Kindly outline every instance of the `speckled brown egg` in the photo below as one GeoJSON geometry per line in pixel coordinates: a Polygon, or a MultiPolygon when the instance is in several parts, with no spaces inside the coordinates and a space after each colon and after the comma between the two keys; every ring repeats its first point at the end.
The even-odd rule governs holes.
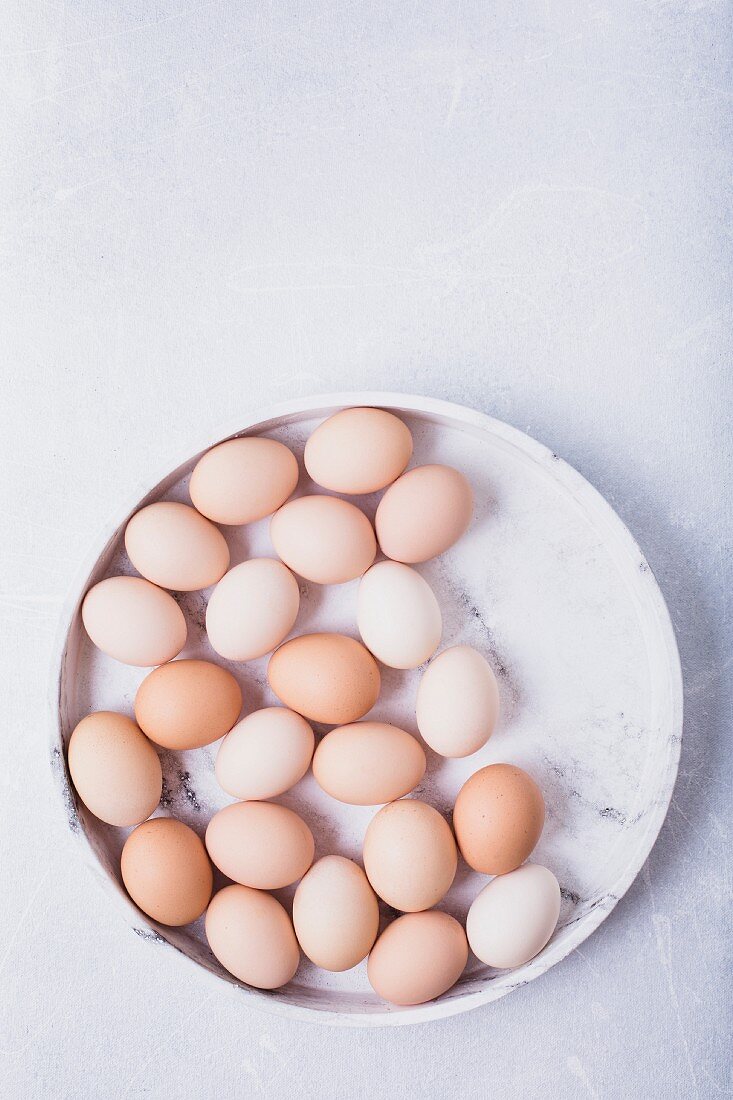
{"type": "Polygon", "coordinates": [[[165,748],[180,750],[196,748],[212,743],[227,734],[237,720],[242,706],[242,695],[238,682],[230,672],[208,661],[192,659],[171,662],[156,669],[142,681],[135,698],[135,714],[140,727],[151,740],[165,748]]]}
{"type": "Polygon", "coordinates": [[[502,875],[512,871],[525,862],[537,844],[544,824],[545,808],[543,796],[535,781],[522,769],[511,764],[499,763],[482,768],[469,778],[459,792],[454,808],[453,823],[460,851],[469,866],[483,874],[502,875]]]}
{"type": "Polygon", "coordinates": [[[101,711],[89,715],[80,721],[71,735],[68,750],[69,771],[76,790],[82,801],[93,814],[106,823],[121,827],[136,825],[148,818],[159,804],[162,787],[162,771],[160,761],[155,748],[132,719],[118,713],[101,711]]]}
{"type": "Polygon", "coordinates": [[[380,689],[380,674],[375,660],[362,644],[344,635],[332,633],[314,633],[294,638],[282,645],[270,659],[267,675],[272,690],[288,707],[313,721],[334,725],[343,725],[360,719],[376,702],[380,689]]]}
{"type": "Polygon", "coordinates": [[[137,827],[126,840],[121,857],[121,872],[124,884],[131,898],[142,911],[161,924],[171,926],[182,926],[198,919],[206,909],[212,892],[213,874],[204,845],[194,831],[176,818],[158,817],[145,822],[137,827]]]}
{"type": "Polygon", "coordinates": [[[421,1004],[440,996],[454,985],[465,968],[468,957],[468,947],[465,933],[461,925],[451,915],[435,910],[403,915],[389,925],[376,942],[368,961],[368,979],[375,990],[385,1001],[402,1006],[421,1004]]]}

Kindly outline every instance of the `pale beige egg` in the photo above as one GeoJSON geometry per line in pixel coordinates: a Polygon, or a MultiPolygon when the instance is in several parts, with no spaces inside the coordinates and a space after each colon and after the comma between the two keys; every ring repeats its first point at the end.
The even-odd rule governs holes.
{"type": "Polygon", "coordinates": [[[386,723],[365,721],[351,724],[332,730],[319,744],[313,760],[313,774],[324,791],[341,802],[357,805],[375,805],[394,801],[414,789],[423,777],[426,766],[425,755],[419,743],[404,730],[386,723]]]}
{"type": "Polygon", "coordinates": [[[81,613],[84,626],[93,643],[105,654],[125,664],[146,667],[163,664],[177,655],[185,646],[187,638],[187,625],[181,609],[170,594],[142,577],[114,576],[101,581],[88,590],[83,602],[81,613]]]}
{"type": "Polygon", "coordinates": [[[221,443],[204,454],[194,468],[190,479],[189,490],[192,501],[199,512],[214,522],[229,525],[245,524],[261,519],[273,513],[284,503],[294,490],[298,480],[298,467],[296,458],[286,446],[275,440],[259,437],[242,437],[221,443]]]}
{"type": "Polygon", "coordinates": [[[412,454],[413,446],[412,436],[406,424],[393,414],[380,408],[347,408],[328,418],[311,435],[305,447],[304,464],[310,476],[317,484],[336,492],[355,495],[372,493],[386,487],[403,472],[412,454]]]}
{"type": "Polygon", "coordinates": [[[387,489],[377,509],[375,523],[379,544],[386,557],[409,564],[423,562],[442,553],[451,547],[467,529],[471,520],[473,508],[473,497],[470,485],[463,474],[451,467],[440,465],[418,466],[404,474],[387,489]]]}
{"type": "Polygon", "coordinates": [[[125,530],[125,544],[129,560],[142,576],[161,587],[179,591],[192,591],[205,588],[218,582],[228,568],[230,559],[228,546],[221,532],[195,509],[186,504],[174,502],[157,502],[143,508],[132,517],[125,530]]]}
{"type": "Polygon", "coordinates": [[[159,923],[171,926],[182,926],[198,919],[206,909],[212,892],[213,874],[204,846],[194,831],[176,818],[158,817],[145,822],[137,827],[126,840],[121,854],[121,872],[124,884],[131,898],[142,911],[159,923]]]}
{"type": "Polygon", "coordinates": [[[439,604],[427,581],[409,566],[393,561],[383,561],[373,565],[362,578],[359,587],[357,605],[357,624],[364,644],[385,665],[399,669],[412,669],[429,660],[439,644],[442,631],[442,618],[439,604]]]}
{"type": "Polygon", "coordinates": [[[512,968],[523,965],[538,954],[550,939],[558,921],[561,899],[559,884],[553,873],[545,867],[534,864],[526,864],[511,872],[495,877],[477,896],[469,909],[466,926],[469,943],[475,955],[487,965],[500,969],[512,968]]]}
{"type": "Polygon", "coordinates": [[[236,725],[222,742],[217,755],[215,769],[218,782],[227,793],[241,800],[258,800],[272,798],[290,789],[304,776],[309,768],[314,748],[314,731],[301,715],[283,707],[269,707],[251,713],[236,725]]]}
{"type": "Polygon", "coordinates": [[[380,689],[380,674],[374,658],[358,641],[340,634],[323,633],[303,635],[292,639],[280,647],[270,659],[267,674],[272,691],[289,707],[312,721],[335,725],[341,725],[355,721],[367,713],[376,702],[380,689]]]}
{"type": "Polygon", "coordinates": [[[457,870],[457,852],[452,832],[444,818],[431,806],[416,799],[401,799],[387,805],[377,813],[368,826],[363,844],[363,859],[367,876],[376,893],[393,908],[406,912],[415,912],[431,908],[441,900],[450,888],[457,870]]]}
{"type": "Polygon", "coordinates": [[[227,572],[211,594],[206,613],[206,628],[211,647],[221,656],[230,661],[246,661],[258,658],[275,649],[291,630],[297,618],[300,602],[298,583],[293,575],[282,562],[269,558],[256,558],[241,563],[227,572]]]}
{"type": "Polygon", "coordinates": [[[258,889],[273,890],[287,886],[302,877],[312,862],[314,853],[314,840],[310,829],[299,815],[284,806],[268,802],[248,801],[235,803],[224,808],[212,817],[206,831],[206,847],[213,862],[223,873],[236,882],[258,889]]]}
{"type": "Polygon", "coordinates": [[[464,970],[468,957],[468,946],[463,928],[453,917],[440,911],[432,910],[402,916],[390,924],[378,939],[369,957],[368,976],[370,983],[379,996],[391,1003],[404,1006],[421,1004],[439,997],[455,984],[464,970]]]}
{"type": "Polygon", "coordinates": [[[322,584],[339,584],[360,577],[373,562],[376,554],[376,540],[372,526],[365,514],[353,504],[335,497],[312,495],[294,499],[286,504],[273,516],[270,526],[270,536],[276,551],[285,564],[297,574],[312,582],[322,584]]]}
{"type": "Polygon", "coordinates": [[[72,733],[68,748],[68,765],[73,784],[84,805],[99,819],[111,825],[122,827],[139,824],[151,815],[160,801],[162,786],[162,769],[156,750],[132,719],[118,713],[101,711],[89,715],[80,721],[72,733]]]}
{"type": "Polygon", "coordinates": [[[538,842],[544,824],[545,808],[543,796],[535,781],[519,767],[503,762],[484,767],[472,775],[462,787],[455,802],[453,824],[461,854],[471,868],[484,874],[503,875],[517,868],[527,859],[538,842]]]}
{"type": "Polygon", "coordinates": [[[242,695],[238,682],[230,672],[211,662],[191,659],[170,662],[154,670],[140,683],[135,700],[135,714],[140,727],[150,739],[160,746],[179,751],[208,745],[222,737],[230,730],[238,718],[242,705],[242,695]]]}
{"type": "Polygon", "coordinates": [[[289,982],[298,968],[300,954],[291,921],[282,905],[270,894],[241,885],[230,885],[219,891],[212,900],[206,913],[205,928],[208,943],[214,955],[224,968],[242,982],[260,989],[275,989],[289,982]]]}
{"type": "Polygon", "coordinates": [[[484,746],[493,732],[499,715],[499,692],[496,678],[490,666],[483,656],[470,646],[460,645],[446,650],[434,659],[423,674],[418,689],[416,704],[417,725],[424,740],[436,752],[443,756],[457,758],[471,755],[484,746]]]}
{"type": "Polygon", "coordinates": [[[378,901],[362,869],[353,861],[337,855],[328,855],[319,860],[311,867],[297,887],[293,902],[293,923],[300,946],[309,959],[324,970],[340,972],[350,969],[366,958],[376,938],[379,922],[378,901]]]}

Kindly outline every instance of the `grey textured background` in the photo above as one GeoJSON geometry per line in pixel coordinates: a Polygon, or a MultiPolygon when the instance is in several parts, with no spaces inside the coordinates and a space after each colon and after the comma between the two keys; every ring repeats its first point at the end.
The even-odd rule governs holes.
{"type": "Polygon", "coordinates": [[[0,345],[4,369],[0,405],[4,756],[0,828],[4,888],[0,924],[0,1090],[7,1097],[419,1096],[704,1097],[730,1094],[730,852],[731,750],[730,369],[731,4],[724,3],[345,3],[273,4],[8,0],[0,14],[0,209],[0,345]],[[346,1033],[249,1013],[227,989],[213,993],[167,951],[132,937],[76,860],[53,801],[46,757],[45,683],[57,616],[78,562],[108,514],[186,441],[231,420],[234,410],[281,396],[347,388],[387,388],[435,394],[473,405],[531,432],[577,466],[609,498],[643,546],[668,599],[682,652],[686,684],[686,730],[679,781],[658,845],[628,896],[582,949],[531,986],[484,1010],[419,1029],[346,1033]]]}

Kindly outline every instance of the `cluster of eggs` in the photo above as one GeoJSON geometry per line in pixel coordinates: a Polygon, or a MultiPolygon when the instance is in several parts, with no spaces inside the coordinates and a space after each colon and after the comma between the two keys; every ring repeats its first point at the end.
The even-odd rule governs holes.
{"type": "Polygon", "coordinates": [[[398,669],[424,668],[417,692],[416,725],[425,744],[442,757],[469,757],[487,743],[497,721],[500,693],[490,665],[476,649],[460,644],[435,655],[443,632],[440,606],[426,579],[412,567],[448,550],[468,528],[473,510],[472,490],[462,473],[446,465],[419,465],[404,473],[414,450],[410,430],[400,419],[383,409],[343,409],[322,423],[307,441],[303,462],[313,482],[331,492],[357,496],[383,490],[373,526],[360,508],[336,495],[315,494],[290,499],[298,480],[298,462],[286,445],[265,437],[240,437],[218,445],[201,457],[190,478],[191,505],[163,501],[143,507],[126,525],[125,549],[139,576],[112,576],[91,587],[82,604],[82,620],[92,642],[108,656],[135,666],[155,666],[137,688],[133,719],[107,710],[88,715],[74,728],[68,747],[68,768],[80,800],[101,820],[119,827],[135,826],[121,849],[121,879],[135,904],[160,925],[181,926],[205,916],[205,933],[214,956],[236,978],[257,988],[275,989],[293,978],[303,952],[316,965],[334,973],[350,969],[368,957],[367,976],[380,997],[399,1005],[423,1003],[446,992],[463,974],[470,947],[482,962],[499,969],[519,966],[543,949],[558,923],[560,887],[549,869],[526,862],[542,832],[545,810],[541,790],[525,771],[507,762],[484,766],[466,781],[455,802],[452,824],[423,799],[407,798],[426,773],[426,752],[418,739],[393,724],[364,720],[381,693],[379,664],[398,669]],[[161,800],[162,768],[155,746],[171,750],[196,749],[222,739],[214,768],[219,785],[236,800],[210,818],[203,843],[192,829],[172,816],[151,817],[161,800]],[[290,789],[311,769],[319,787],[340,803],[382,807],[371,820],[363,841],[363,866],[335,853],[314,861],[314,837],[300,814],[272,800],[290,789]],[[243,696],[233,673],[209,660],[176,659],[187,642],[187,622],[171,593],[214,586],[206,611],[206,632],[213,651],[229,662],[244,662],[269,654],[268,683],[283,705],[254,711],[238,722],[243,696]],[[289,636],[299,613],[300,593],[295,574],[318,585],[337,584],[360,578],[355,618],[362,641],[334,632],[289,636]],[[267,517],[277,558],[253,558],[231,568],[228,545],[217,525],[241,525],[267,517]],[[473,901],[464,926],[437,906],[453,884],[460,854],[473,870],[493,877],[473,901]],[[297,882],[291,916],[271,892],[297,882]],[[379,899],[400,913],[380,934],[379,899]],[[212,862],[231,882],[213,896],[212,862]],[[333,727],[316,745],[311,722],[333,727]]]}

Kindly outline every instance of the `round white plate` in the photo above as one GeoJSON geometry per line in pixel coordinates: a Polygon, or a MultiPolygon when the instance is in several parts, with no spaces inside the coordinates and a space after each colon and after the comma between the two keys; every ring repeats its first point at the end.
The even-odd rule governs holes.
{"type": "MultiPolygon", "coordinates": [[[[367,983],[365,963],[341,976],[322,972],[304,960],[293,981],[279,991],[263,992],[240,986],[250,1004],[292,1016],[350,1025],[407,1023],[450,1015],[498,998],[549,969],[589,935],[609,913],[642,866],[663,821],[677,772],[682,724],[682,686],[678,654],[666,606],[643,554],[610,506],[576,471],[534,440],[507,425],[464,407],[422,397],[380,393],[354,393],[291,401],[235,424],[221,439],[240,434],[264,434],[284,441],[301,458],[306,437],[323,418],[345,405],[375,405],[392,409],[407,420],[416,441],[412,465],[436,461],[455,465],[467,475],[475,490],[476,514],[470,530],[449,553],[418,568],[435,588],[445,617],[442,647],[468,642],[487,656],[499,679],[502,708],[499,726],[485,749],[466,760],[447,761],[429,751],[426,777],[415,793],[449,815],[457,791],[468,775],[489,762],[510,761],[527,769],[541,785],[547,804],[546,827],[532,859],[551,868],[560,881],[563,901],[558,929],[542,954],[511,973],[491,971],[472,956],[460,982],[436,1002],[401,1010],[381,1003],[367,983]]],[[[101,824],[78,802],[69,782],[63,749],[75,724],[92,710],[113,709],[132,715],[135,692],[147,671],[119,664],[98,652],[85,636],[78,610],[87,587],[108,575],[131,572],[122,537],[129,515],[156,499],[188,500],[186,481],[203,447],[126,507],[81,573],[62,622],[52,687],[52,763],[70,823],[91,866],[124,909],[139,936],[171,945],[220,980],[236,983],[211,956],[200,921],[182,930],[157,926],[132,906],[120,883],[119,854],[127,832],[101,824]]],[[[164,753],[164,804],[158,812],[179,816],[201,834],[213,812],[231,800],[217,787],[213,772],[216,745],[186,753],[164,753]]],[[[301,812],[316,835],[316,857],[333,851],[359,859],[364,831],[375,809],[340,805],[321,792],[310,774],[279,801],[301,812]]],[[[208,591],[177,596],[189,622],[189,640],[183,656],[211,657],[233,670],[244,690],[244,713],[277,702],[266,684],[266,659],[236,665],[221,661],[209,648],[203,627],[208,591]]],[[[330,629],[355,635],[356,582],[326,588],[301,582],[302,607],[294,634],[330,629]]],[[[414,702],[419,673],[383,669],[383,692],[370,717],[403,726],[415,734],[414,702]]],[[[225,530],[234,564],[250,556],[273,555],[266,522],[225,530]]],[[[462,866],[442,907],[462,919],[486,879],[462,866]]],[[[379,494],[356,499],[372,517],[379,494]]],[[[297,493],[314,491],[304,472],[297,493]]],[[[288,905],[293,888],[277,894],[288,905]]]]}

